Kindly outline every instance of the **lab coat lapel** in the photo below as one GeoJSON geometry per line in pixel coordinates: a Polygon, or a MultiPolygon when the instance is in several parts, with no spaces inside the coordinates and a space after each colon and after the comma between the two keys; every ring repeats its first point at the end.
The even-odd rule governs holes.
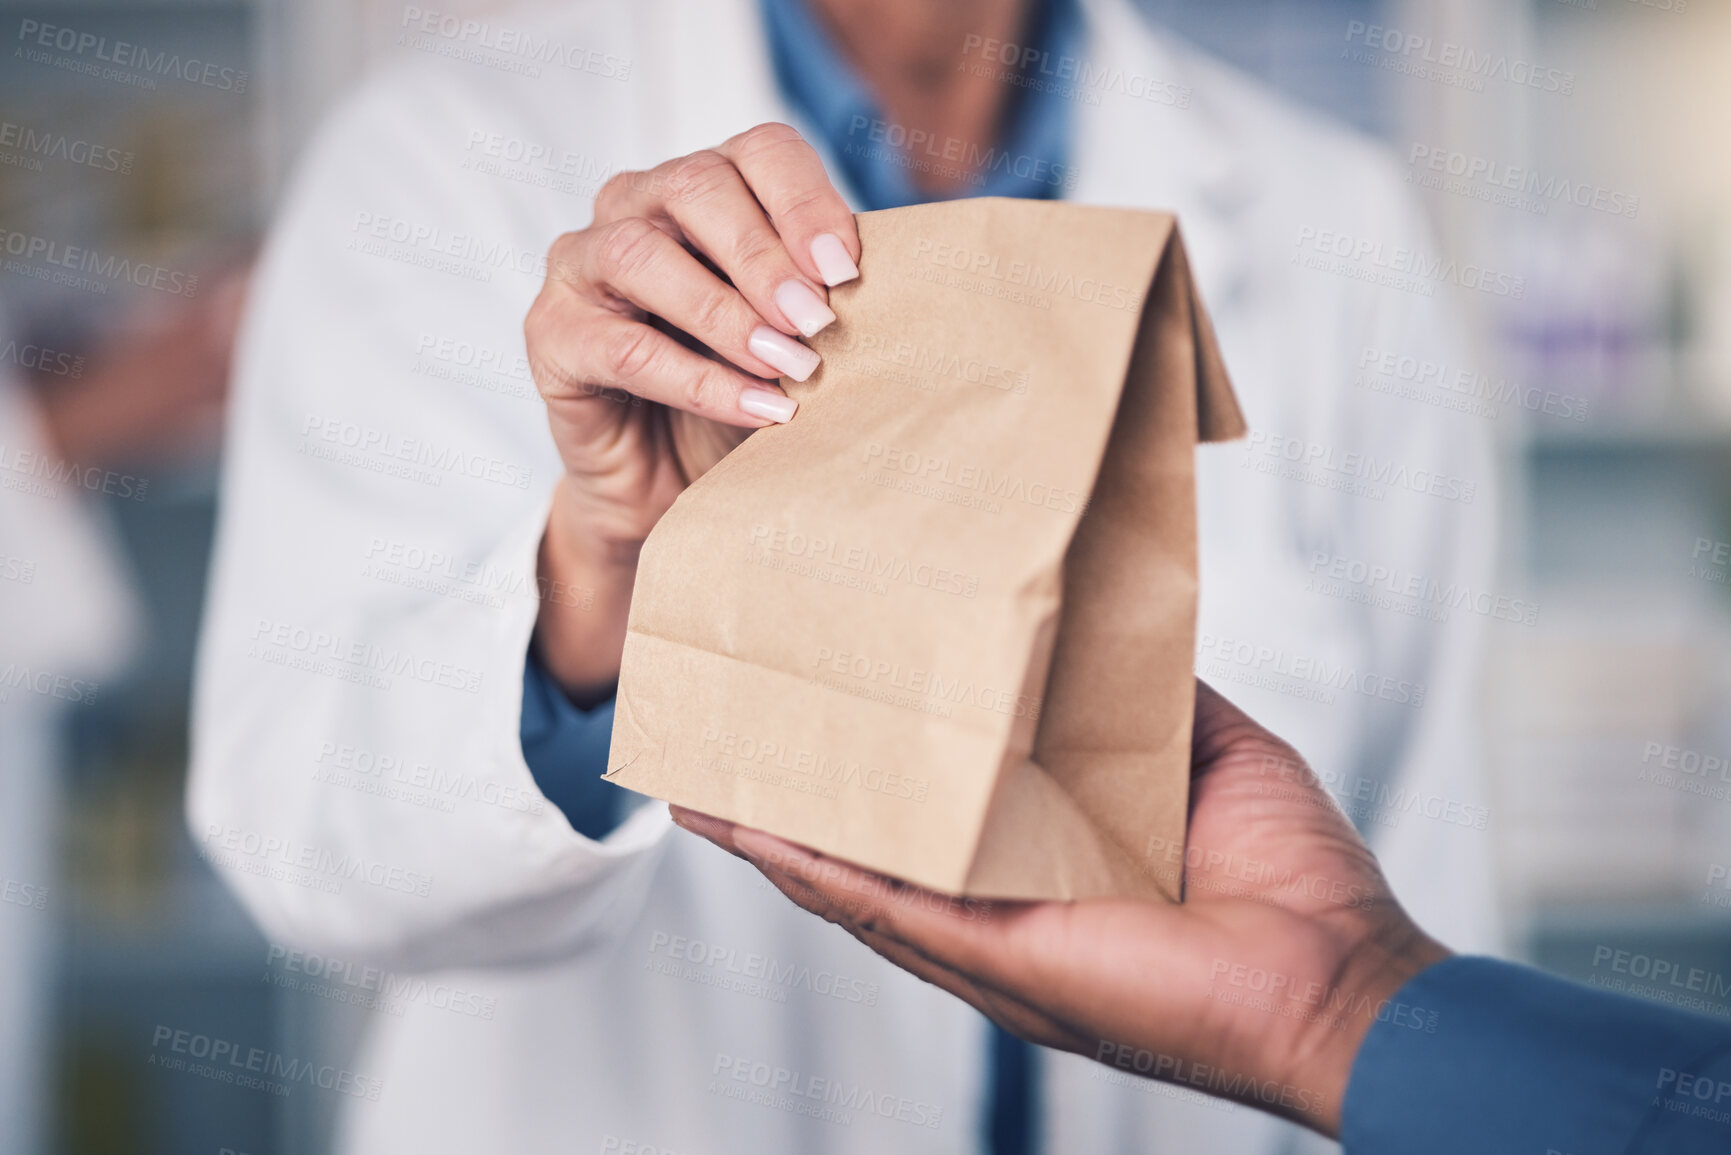
{"type": "MultiPolygon", "coordinates": [[[[1076,100],[1071,159],[1078,177],[1070,199],[1097,204],[1176,210],[1205,299],[1221,309],[1237,298],[1249,274],[1249,248],[1243,241],[1242,216],[1263,190],[1251,162],[1230,146],[1229,126],[1199,95],[1203,87],[1186,79],[1186,61],[1168,48],[1126,0],[1082,0],[1086,32],[1083,58],[1109,80],[1098,88],[1099,103],[1076,100]],[[1197,94],[1186,108],[1171,107],[1130,95],[1150,82],[1178,84],[1197,94]]],[[[750,126],[772,120],[799,122],[777,89],[761,12],[757,0],[641,0],[634,6],[636,43],[657,48],[637,54],[640,74],[633,80],[643,94],[644,165],[715,145],[750,126]]],[[[813,139],[821,154],[831,160],[823,143],[813,139]]]]}
{"type": "Polygon", "coordinates": [[[637,0],[633,7],[636,42],[645,48],[638,56],[642,74],[633,80],[644,95],[644,134],[655,141],[650,164],[717,145],[741,131],[766,121],[789,121],[790,111],[778,93],[760,6],[754,0],[637,0]]]}
{"type": "Polygon", "coordinates": [[[1178,214],[1188,253],[1201,285],[1203,299],[1220,309],[1240,297],[1250,272],[1243,217],[1263,191],[1263,183],[1249,158],[1232,146],[1231,127],[1202,95],[1205,86],[1189,77],[1186,59],[1170,49],[1125,0],[1083,0],[1085,30],[1084,61],[1107,79],[1096,88],[1098,104],[1077,99],[1072,159],[1078,177],[1073,199],[1099,204],[1166,209],[1178,214]],[[1132,96],[1149,85],[1180,84],[1189,96],[1188,107],[1176,107],[1132,96]]]}
{"type": "MultiPolygon", "coordinates": [[[[792,124],[804,134],[833,175],[840,171],[827,141],[784,100],[776,82],[762,11],[757,0],[648,0],[637,9],[637,42],[655,44],[656,50],[641,53],[655,71],[646,75],[645,135],[654,137],[659,151],[645,165],[715,145],[753,125],[773,121],[792,124]]],[[[858,209],[857,199],[837,174],[838,189],[858,209]]]]}

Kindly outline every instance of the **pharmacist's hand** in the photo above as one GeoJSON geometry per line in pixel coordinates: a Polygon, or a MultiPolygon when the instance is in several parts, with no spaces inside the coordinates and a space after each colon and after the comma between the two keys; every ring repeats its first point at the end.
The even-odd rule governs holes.
{"type": "Polygon", "coordinates": [[[599,191],[590,227],[558,237],[549,251],[546,282],[524,321],[528,358],[565,468],[542,549],[543,607],[538,644],[549,669],[570,690],[603,685],[616,676],[635,561],[643,539],[686,485],[752,430],[790,419],[796,406],[774,382],[781,375],[804,381],[820,361],[801,341],[833,322],[825,288],[856,277],[860,245],[851,211],[832,185],[815,151],[785,124],[763,124],[718,145],[641,172],[619,173],[599,191]]]}
{"type": "Polygon", "coordinates": [[[1188,1085],[1298,1120],[1328,1135],[1338,1133],[1341,1100],[1359,1044],[1378,1014],[1406,1023],[1424,1011],[1388,1003],[1408,978],[1449,953],[1420,930],[1397,905],[1368,849],[1333,800],[1293,750],[1198,681],[1185,904],[1121,900],[1027,903],[954,900],[876,875],[753,830],[677,809],[674,820],[754,863],[793,901],[844,928],[892,962],[959,996],[1011,1031],[1037,1043],[1079,1053],[1125,1071],[1188,1085]]]}

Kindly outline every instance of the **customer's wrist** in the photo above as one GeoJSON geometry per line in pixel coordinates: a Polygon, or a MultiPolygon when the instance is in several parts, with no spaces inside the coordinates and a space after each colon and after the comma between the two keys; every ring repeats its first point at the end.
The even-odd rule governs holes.
{"type": "Polygon", "coordinates": [[[1398,994],[1414,976],[1452,954],[1396,908],[1395,915],[1374,928],[1342,961],[1339,982],[1329,997],[1340,1013],[1319,1017],[1294,1060],[1292,1081],[1318,1089],[1318,1110],[1312,1113],[1312,1122],[1331,1136],[1339,1134],[1342,1107],[1355,1063],[1366,1038],[1378,1024],[1393,1023],[1409,1029],[1422,1013],[1422,1008],[1402,1008],[1398,994]]]}

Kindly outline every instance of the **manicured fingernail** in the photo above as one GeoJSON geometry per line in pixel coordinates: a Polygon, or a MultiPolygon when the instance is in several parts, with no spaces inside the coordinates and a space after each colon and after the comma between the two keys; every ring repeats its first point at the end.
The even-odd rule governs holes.
{"type": "Polygon", "coordinates": [[[815,371],[821,361],[818,354],[786,335],[766,326],[759,326],[749,335],[748,346],[752,353],[787,377],[803,382],[815,371]]]}
{"type": "Polygon", "coordinates": [[[739,409],[746,414],[779,423],[787,423],[797,410],[797,402],[781,393],[768,389],[755,386],[747,386],[741,392],[738,403],[739,409]]]}
{"type": "Polygon", "coordinates": [[[812,257],[826,285],[835,286],[859,277],[859,270],[842,241],[833,234],[822,234],[811,242],[810,249],[812,257]]]}
{"type": "Polygon", "coordinates": [[[836,316],[823,301],[807,284],[798,280],[788,280],[776,289],[774,296],[775,302],[785,315],[805,337],[811,337],[836,320],[836,316]]]}

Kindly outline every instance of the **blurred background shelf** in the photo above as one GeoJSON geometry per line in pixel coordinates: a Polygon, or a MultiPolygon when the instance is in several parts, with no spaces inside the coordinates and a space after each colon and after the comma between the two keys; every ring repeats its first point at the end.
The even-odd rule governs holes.
{"type": "MultiPolygon", "coordinates": [[[[1603,937],[1630,938],[1646,941],[1661,939],[1715,943],[1721,948],[1731,947],[1731,911],[1710,908],[1691,900],[1608,902],[1603,900],[1583,903],[1542,905],[1532,912],[1531,935],[1540,941],[1567,941],[1603,937]]],[[[1727,962],[1731,962],[1731,952],[1727,952],[1727,962]]]]}
{"type": "Polygon", "coordinates": [[[1725,455],[1719,463],[1731,469],[1731,416],[1701,413],[1679,413],[1637,419],[1597,422],[1574,427],[1554,423],[1530,429],[1524,438],[1524,450],[1532,457],[1579,455],[1689,453],[1706,452],[1725,455]]]}

